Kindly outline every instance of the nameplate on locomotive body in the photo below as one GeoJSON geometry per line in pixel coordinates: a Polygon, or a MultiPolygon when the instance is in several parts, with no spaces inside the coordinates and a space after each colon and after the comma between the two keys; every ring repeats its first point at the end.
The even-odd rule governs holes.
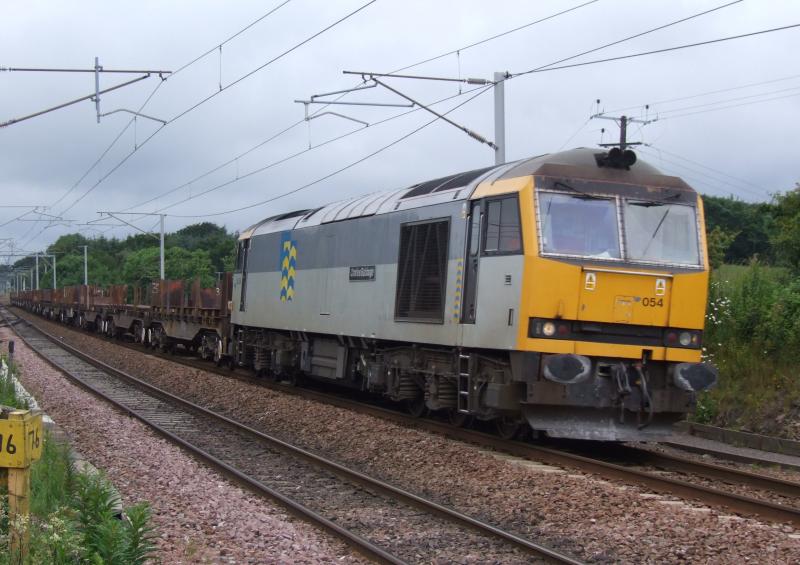
{"type": "Polygon", "coordinates": [[[365,266],[360,266],[350,267],[349,274],[349,280],[357,282],[364,281],[375,281],[376,269],[375,265],[367,265],[365,266]]]}

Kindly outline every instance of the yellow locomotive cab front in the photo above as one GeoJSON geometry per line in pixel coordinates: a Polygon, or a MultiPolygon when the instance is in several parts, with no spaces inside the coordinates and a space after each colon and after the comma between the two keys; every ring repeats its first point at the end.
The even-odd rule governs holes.
{"type": "Polygon", "coordinates": [[[523,410],[530,425],[553,436],[585,437],[589,439],[638,439],[668,433],[670,426],[693,408],[696,392],[716,384],[716,369],[700,361],[708,279],[702,203],[696,193],[678,179],[661,175],[635,176],[626,169],[604,169],[592,179],[577,167],[555,167],[520,191],[520,204],[525,242],[525,266],[520,311],[517,348],[526,358],[529,369],[527,398],[523,410]]]}

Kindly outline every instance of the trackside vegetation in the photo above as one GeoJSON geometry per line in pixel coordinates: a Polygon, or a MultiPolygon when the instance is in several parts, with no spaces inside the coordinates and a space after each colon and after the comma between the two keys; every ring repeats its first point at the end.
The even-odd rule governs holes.
{"type": "Polygon", "coordinates": [[[698,421],[800,440],[800,371],[798,367],[800,352],[800,187],[787,193],[776,195],[772,202],[752,204],[728,198],[705,197],[709,235],[709,253],[713,263],[705,337],[705,354],[721,370],[718,388],[701,396],[695,417],[698,421]]]}
{"type": "MultiPolygon", "coordinates": [[[[69,446],[46,434],[41,458],[31,466],[31,484],[30,517],[27,524],[17,526],[27,527],[30,535],[29,553],[24,561],[9,553],[9,533],[7,492],[4,486],[0,491],[2,506],[0,510],[0,565],[23,563],[27,565],[50,564],[141,565],[154,557],[153,530],[149,505],[142,503],[125,508],[122,514],[118,515],[119,499],[109,482],[100,474],[91,474],[76,471],[71,460],[69,446]]],[[[0,377],[0,391],[4,405],[25,408],[14,393],[14,386],[9,377],[0,377]]],[[[11,372],[19,370],[12,365],[11,372]]]]}
{"type": "MultiPolygon", "coordinates": [[[[83,246],[87,246],[89,283],[95,285],[125,284],[143,286],[159,278],[159,240],[150,235],[142,234],[133,235],[123,239],[101,237],[89,238],[79,233],[63,235],[47,248],[46,253],[56,255],[57,287],[84,284],[84,253],[83,246]]],[[[165,274],[168,279],[182,279],[190,283],[198,276],[204,287],[214,286],[217,272],[232,271],[237,236],[212,223],[198,223],[165,235],[165,274]]],[[[39,279],[41,288],[52,288],[52,273],[49,259],[39,259],[39,279]]],[[[13,265],[14,269],[33,269],[35,259],[28,257],[18,261],[13,265]]],[[[0,266],[0,271],[13,268],[9,266],[0,266]]]]}

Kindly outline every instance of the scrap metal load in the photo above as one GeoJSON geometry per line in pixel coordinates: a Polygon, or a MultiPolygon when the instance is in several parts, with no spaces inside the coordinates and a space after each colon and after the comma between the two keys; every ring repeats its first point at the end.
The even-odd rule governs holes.
{"type": "Polygon", "coordinates": [[[188,289],[183,280],[158,280],[143,288],[121,285],[111,285],[104,288],[92,285],[76,285],[55,289],[31,290],[18,292],[12,298],[12,303],[50,319],[116,338],[128,337],[134,341],[167,351],[179,344],[190,350],[197,351],[205,358],[221,361],[221,346],[223,339],[229,332],[229,306],[231,298],[231,274],[225,274],[217,287],[203,288],[197,279],[188,289]]]}

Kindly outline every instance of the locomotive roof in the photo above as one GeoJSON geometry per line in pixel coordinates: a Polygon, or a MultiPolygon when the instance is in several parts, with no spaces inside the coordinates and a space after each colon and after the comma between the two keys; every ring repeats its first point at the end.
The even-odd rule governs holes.
{"type": "Polygon", "coordinates": [[[501,165],[459,173],[387,192],[376,192],[331,203],[319,208],[285,213],[267,218],[251,226],[242,232],[239,239],[247,239],[257,234],[271,233],[395,211],[421,207],[439,203],[468,199],[481,183],[534,175],[561,178],[615,183],[620,186],[630,185],[634,194],[647,193],[641,187],[658,187],[675,191],[686,199],[693,199],[694,191],[681,178],[665,175],[647,162],[638,161],[627,170],[598,165],[596,155],[604,153],[594,148],[578,148],[556,153],[546,154],[501,165]]]}

